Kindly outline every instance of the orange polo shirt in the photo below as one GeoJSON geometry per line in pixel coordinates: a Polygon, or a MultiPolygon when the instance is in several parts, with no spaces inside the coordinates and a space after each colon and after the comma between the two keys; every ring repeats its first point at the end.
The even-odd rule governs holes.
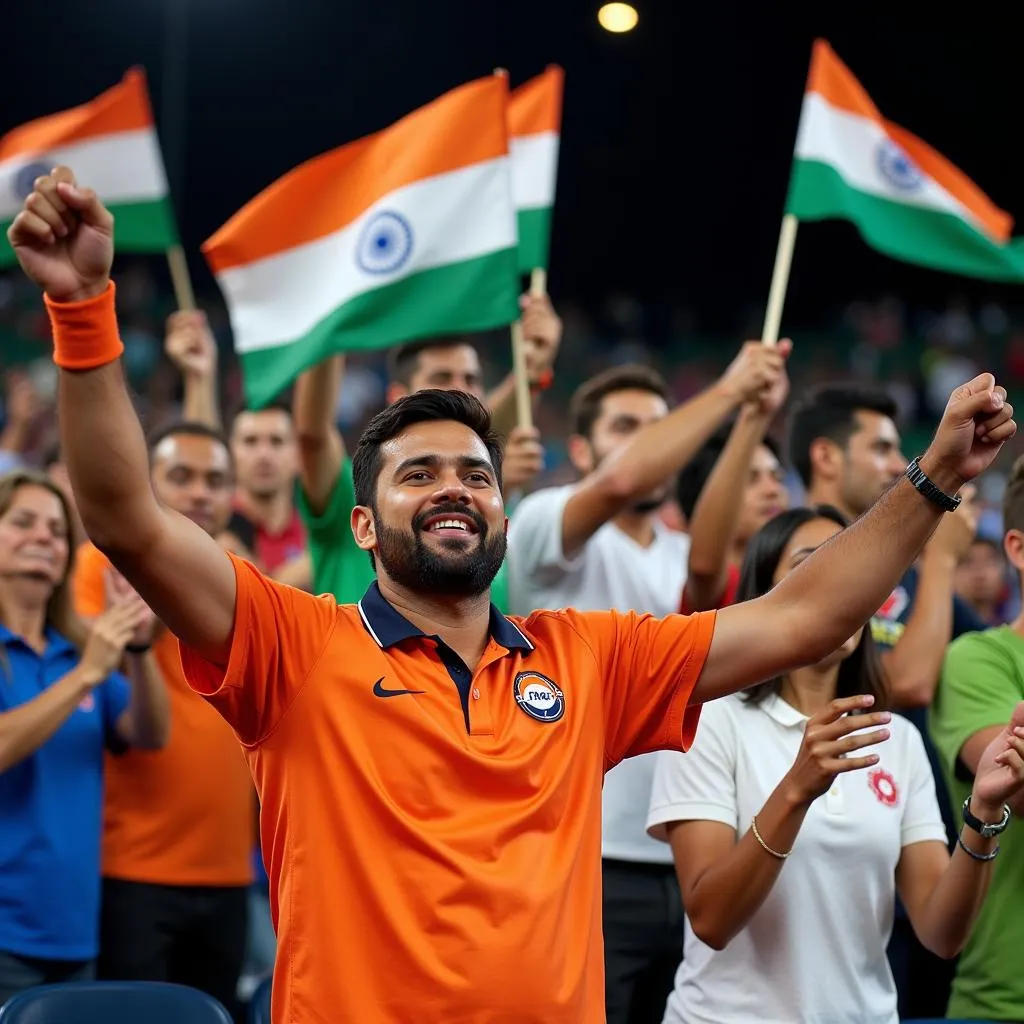
{"type": "Polygon", "coordinates": [[[278,949],[273,985],[273,1020],[278,1024],[393,1024],[408,1021],[449,1021],[453,1024],[597,1024],[605,1020],[600,885],[601,790],[604,772],[625,757],[662,748],[686,750],[696,729],[700,708],[687,705],[711,644],[716,613],[660,619],[634,614],[539,611],[525,619],[506,619],[492,608],[490,642],[474,672],[437,638],[425,636],[385,601],[375,583],[358,605],[337,605],[331,596],[314,597],[269,580],[234,557],[238,587],[232,647],[226,669],[181,646],[186,679],[228,719],[246,748],[261,800],[263,852],[268,864],[278,949]]]}
{"type": "MultiPolygon", "coordinates": [[[[164,631],[152,650],[169,695],[171,724],[168,744],[160,751],[133,751],[106,758],[102,868],[105,877],[163,885],[242,886],[251,883],[253,838],[256,825],[253,782],[237,740],[222,718],[190,689],[183,676],[176,638],[164,631]]],[[[73,585],[77,613],[91,618],[103,611],[105,601],[104,576],[111,563],[90,543],[78,550],[73,585]]]]}

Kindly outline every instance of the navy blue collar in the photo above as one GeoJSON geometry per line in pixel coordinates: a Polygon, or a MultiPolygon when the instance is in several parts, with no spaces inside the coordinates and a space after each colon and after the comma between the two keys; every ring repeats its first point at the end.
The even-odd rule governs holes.
{"type": "MultiPolygon", "coordinates": [[[[385,649],[411,638],[428,636],[411,623],[386,600],[380,591],[378,583],[374,581],[357,605],[363,624],[380,648],[385,649]]],[[[513,622],[500,613],[491,603],[489,633],[499,645],[509,650],[518,649],[531,652],[535,647],[513,622]]]]}

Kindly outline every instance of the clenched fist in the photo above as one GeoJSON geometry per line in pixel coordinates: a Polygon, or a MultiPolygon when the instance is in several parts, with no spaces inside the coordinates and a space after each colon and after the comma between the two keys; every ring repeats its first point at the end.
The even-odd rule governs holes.
{"type": "Polygon", "coordinates": [[[770,405],[773,397],[784,400],[785,395],[784,386],[785,364],[792,348],[792,343],[784,339],[775,346],[768,346],[760,342],[750,341],[745,344],[720,379],[717,386],[736,403],[751,402],[770,405]]]}
{"type": "Polygon", "coordinates": [[[197,310],[175,312],[168,318],[165,337],[165,352],[182,375],[188,377],[208,377],[214,372],[217,362],[217,347],[204,312],[197,310]]]}
{"type": "Polygon", "coordinates": [[[66,302],[88,299],[102,293],[107,288],[113,256],[113,217],[100,201],[93,190],[78,187],[71,169],[57,166],[51,174],[36,179],[33,189],[8,231],[8,238],[26,275],[45,291],[53,301],[66,302]]]}

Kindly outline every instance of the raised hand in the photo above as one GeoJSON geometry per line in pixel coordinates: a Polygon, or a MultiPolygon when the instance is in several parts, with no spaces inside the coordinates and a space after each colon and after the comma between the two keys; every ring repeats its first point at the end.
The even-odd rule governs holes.
{"type": "Polygon", "coordinates": [[[527,294],[520,298],[521,318],[528,376],[532,383],[540,380],[552,367],[557,356],[562,334],[562,323],[546,294],[538,295],[527,294]]]}
{"type": "Polygon", "coordinates": [[[81,667],[89,672],[91,679],[99,683],[119,666],[125,650],[149,610],[137,595],[134,599],[109,607],[93,621],[88,639],[82,654],[81,667]]]}
{"type": "Polygon", "coordinates": [[[774,346],[768,346],[758,341],[746,342],[720,379],[717,387],[725,391],[735,403],[770,401],[772,394],[778,395],[785,372],[785,363],[792,349],[792,343],[785,339],[774,346]]]}
{"type": "Polygon", "coordinates": [[[978,764],[971,796],[971,811],[983,821],[995,822],[1000,820],[1003,805],[1024,788],[1024,702],[1020,702],[1015,708],[1009,722],[1003,732],[990,743],[982,754],[978,764]]]}
{"type": "Polygon", "coordinates": [[[836,699],[808,720],[797,759],[787,774],[787,790],[798,804],[809,804],[829,790],[838,774],[866,768],[879,760],[875,754],[857,757],[848,757],[851,752],[883,742],[889,735],[888,729],[880,728],[864,733],[859,731],[883,725],[891,720],[889,712],[875,712],[868,714],[849,714],[855,711],[862,711],[873,703],[873,697],[864,695],[836,699]]]}
{"type": "Polygon", "coordinates": [[[982,373],[953,392],[948,402],[932,443],[920,462],[921,468],[943,489],[950,492],[981,474],[996,458],[1003,443],[1013,437],[1016,431],[1012,405],[1008,402],[1005,388],[998,386],[992,373],[982,373]]]}
{"type": "Polygon", "coordinates": [[[70,169],[58,166],[51,174],[36,179],[33,189],[8,231],[8,238],[26,275],[55,301],[68,302],[91,298],[103,292],[108,284],[113,255],[113,218],[92,189],[79,188],[70,169]]]}
{"type": "Polygon", "coordinates": [[[157,625],[156,617],[130,584],[117,570],[111,568],[106,571],[104,580],[105,590],[105,607],[109,609],[124,606],[141,606],[135,631],[127,642],[127,645],[142,647],[152,645],[157,625]]]}
{"type": "Polygon", "coordinates": [[[13,371],[7,374],[7,383],[5,404],[7,420],[11,423],[24,427],[30,426],[36,419],[42,407],[38,392],[32,380],[26,373],[13,371]]]}
{"type": "Polygon", "coordinates": [[[523,486],[529,482],[544,468],[544,450],[540,442],[539,431],[535,428],[516,427],[511,432],[504,450],[502,469],[503,484],[506,490],[513,490],[523,486]]]}
{"type": "Polygon", "coordinates": [[[208,324],[206,314],[198,310],[172,312],[167,322],[165,337],[165,352],[183,376],[200,377],[209,377],[216,368],[217,352],[216,343],[208,324]]]}

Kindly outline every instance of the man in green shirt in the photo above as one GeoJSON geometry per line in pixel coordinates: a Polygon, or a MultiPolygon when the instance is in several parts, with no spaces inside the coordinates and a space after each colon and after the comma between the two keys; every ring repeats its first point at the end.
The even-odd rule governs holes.
{"type": "MultiPolygon", "coordinates": [[[[1010,713],[1024,697],[1024,613],[1010,625],[962,635],[948,647],[938,692],[931,708],[929,725],[933,741],[940,755],[955,812],[958,816],[968,795],[981,751],[1004,727],[1010,713]]],[[[1010,805],[1012,813],[1008,826],[1000,838],[1000,856],[996,859],[989,893],[959,961],[947,1013],[949,1017],[1021,1022],[1024,1018],[1024,972],[1020,956],[1024,943],[1024,800],[1019,795],[1010,805]]],[[[1004,498],[1004,546],[1008,559],[1024,580],[1024,457],[1016,462],[1004,498]]]]}
{"type": "MultiPolygon", "coordinates": [[[[307,542],[312,562],[314,593],[331,593],[339,603],[357,603],[375,578],[370,558],[355,544],[350,525],[352,510],[356,503],[350,461],[334,419],[342,382],[344,356],[336,356],[301,374],[296,384],[293,409],[300,450],[300,480],[298,508],[307,532],[307,542]]],[[[416,342],[394,349],[389,355],[388,403],[425,388],[460,389],[491,405],[494,427],[507,435],[503,477],[505,494],[527,484],[543,468],[543,453],[536,430],[516,427],[514,382],[511,375],[489,394],[484,392],[479,355],[466,339],[455,337],[416,342]]],[[[523,326],[528,345],[528,363],[531,380],[541,380],[550,369],[561,339],[561,323],[546,296],[529,296],[523,300],[523,326]]],[[[492,600],[502,613],[508,612],[506,572],[504,565],[492,585],[492,600]]]]}

